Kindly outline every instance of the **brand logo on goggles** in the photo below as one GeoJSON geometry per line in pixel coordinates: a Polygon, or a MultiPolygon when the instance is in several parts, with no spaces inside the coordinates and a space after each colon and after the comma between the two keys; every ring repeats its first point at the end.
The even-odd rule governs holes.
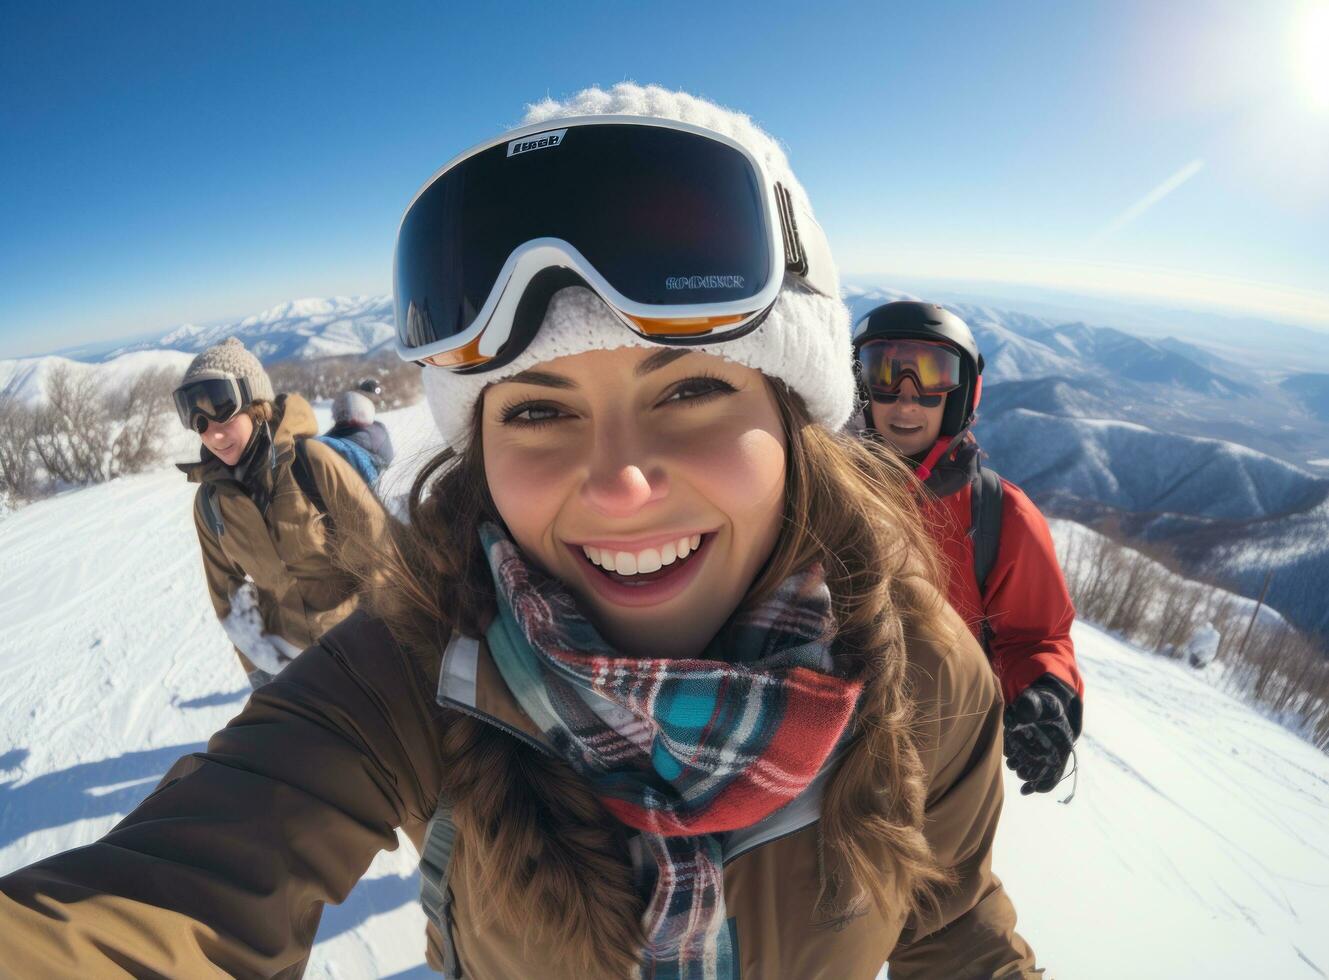
{"type": "Polygon", "coordinates": [[[508,157],[537,150],[556,147],[562,143],[567,128],[538,134],[512,141],[508,144],[507,151],[508,157]]]}
{"type": "Polygon", "coordinates": [[[740,289],[744,287],[744,277],[739,275],[718,276],[714,275],[704,276],[670,277],[664,282],[667,290],[723,289],[740,289]]]}

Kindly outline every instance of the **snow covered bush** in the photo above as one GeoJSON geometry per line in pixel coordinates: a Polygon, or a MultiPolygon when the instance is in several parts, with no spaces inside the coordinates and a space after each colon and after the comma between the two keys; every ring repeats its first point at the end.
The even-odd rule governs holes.
{"type": "Polygon", "coordinates": [[[390,349],[371,355],[357,355],[299,360],[286,360],[266,366],[275,391],[297,393],[312,401],[331,399],[340,393],[354,388],[361,379],[372,377],[379,381],[383,390],[382,398],[375,399],[378,410],[388,410],[415,404],[422,396],[419,366],[403,361],[390,349]]]}
{"type": "Polygon", "coordinates": [[[1222,669],[1222,684],[1248,701],[1258,705],[1322,749],[1329,749],[1329,652],[1319,640],[1297,630],[1267,606],[1257,614],[1256,602],[1215,586],[1183,577],[1164,551],[1149,555],[1117,542],[1108,535],[1067,521],[1053,520],[1052,526],[1062,567],[1078,615],[1146,649],[1203,666],[1216,661],[1222,669]]]}
{"type": "Polygon", "coordinates": [[[0,391],[0,497],[12,508],[36,495],[39,484],[32,443],[33,415],[13,392],[0,391]]]}
{"type": "Polygon", "coordinates": [[[65,487],[94,484],[143,470],[163,460],[165,428],[171,417],[171,392],[178,378],[168,369],[150,369],[139,374],[126,385],[115,387],[105,384],[93,371],[76,372],[61,364],[51,370],[41,403],[25,404],[11,394],[0,400],[0,488],[14,503],[34,499],[65,487]]]}

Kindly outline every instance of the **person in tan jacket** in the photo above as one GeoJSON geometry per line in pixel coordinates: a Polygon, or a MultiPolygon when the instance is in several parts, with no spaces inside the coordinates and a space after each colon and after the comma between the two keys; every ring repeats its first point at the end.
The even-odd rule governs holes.
{"type": "Polygon", "coordinates": [[[183,424],[200,434],[201,461],[180,465],[190,481],[200,485],[194,501],[194,517],[210,599],[254,688],[271,679],[303,649],[356,608],[356,579],[333,559],[335,526],[373,529],[381,525],[382,509],[363,480],[337,452],[314,439],[318,427],[310,404],[297,394],[275,395],[263,365],[234,337],[203,351],[191,363],[173,398],[183,424]]]}
{"type": "Polygon", "coordinates": [[[301,655],[198,754],[179,760],[154,792],[101,841],[0,878],[0,968],[21,976],[80,975],[299,977],[327,902],[340,902],[401,826],[421,849],[430,964],[456,978],[874,978],[886,962],[893,980],[1040,977],[990,857],[1002,803],[1001,696],[980,648],[937,589],[939,571],[906,468],[839,430],[854,409],[848,326],[834,265],[781,149],[744,117],[681,93],[625,85],[592,91],[459,159],[480,168],[450,187],[446,169],[411,204],[398,241],[398,345],[403,356],[425,360],[425,391],[447,449],[426,465],[411,491],[410,524],[390,522],[388,536],[356,539],[370,602],[301,655]],[[636,214],[675,214],[699,187],[713,195],[676,231],[716,262],[713,286],[752,294],[695,343],[715,308],[661,295],[635,322],[620,307],[619,275],[681,272],[676,257],[603,232],[612,222],[558,225],[566,200],[609,213],[626,199],[612,180],[631,171],[636,214]],[[542,234],[554,279],[496,279],[468,306],[473,322],[442,322],[456,267],[426,257],[460,228],[462,254],[475,254],[474,233],[501,256],[542,234]],[[560,195],[523,197],[520,228],[505,228],[498,204],[520,193],[515,181],[560,195]],[[484,225],[449,220],[475,203],[496,219],[484,225]],[[582,264],[591,255],[614,256],[615,281],[582,264]],[[483,302],[510,287],[526,293],[515,309],[483,302]],[[740,286],[723,256],[758,278],[740,286]],[[612,112],[607,128],[576,116],[612,112]]]}

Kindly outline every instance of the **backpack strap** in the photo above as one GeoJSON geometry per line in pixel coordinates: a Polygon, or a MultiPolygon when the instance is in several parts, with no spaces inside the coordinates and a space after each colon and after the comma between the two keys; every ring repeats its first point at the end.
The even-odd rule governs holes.
{"type": "Polygon", "coordinates": [[[326,502],[310,468],[307,456],[306,439],[300,438],[295,441],[295,456],[292,462],[292,473],[298,485],[305,496],[325,519],[325,527],[329,533],[335,532],[335,522],[328,510],[326,502]]]}
{"type": "Polygon", "coordinates": [[[449,883],[449,873],[456,837],[456,827],[452,817],[452,805],[445,799],[440,799],[436,812],[428,824],[419,866],[421,880],[420,899],[425,914],[438,930],[443,940],[444,952],[444,975],[448,978],[458,978],[462,975],[454,937],[453,897],[449,883]]]}
{"type": "Polygon", "coordinates": [[[220,538],[224,532],[225,528],[215,499],[216,493],[216,485],[209,482],[201,486],[200,508],[205,524],[216,537],[220,538]]]}
{"type": "MultiPolygon", "coordinates": [[[[973,540],[974,571],[980,602],[985,595],[987,580],[995,563],[1000,543],[1002,517],[1003,491],[1001,479],[995,471],[984,467],[979,463],[977,474],[971,485],[971,519],[970,534],[973,540]]],[[[981,624],[982,645],[986,653],[991,653],[990,643],[995,633],[986,615],[981,624]]]]}
{"type": "Polygon", "coordinates": [[[980,596],[985,592],[987,579],[995,562],[1000,542],[1002,517],[1003,489],[1000,477],[993,470],[980,466],[976,477],[971,486],[971,533],[974,543],[974,570],[980,596]]]}

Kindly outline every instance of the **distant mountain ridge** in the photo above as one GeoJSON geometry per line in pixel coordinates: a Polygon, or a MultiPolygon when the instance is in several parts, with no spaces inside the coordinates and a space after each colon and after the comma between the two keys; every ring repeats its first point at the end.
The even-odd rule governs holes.
{"type": "Polygon", "coordinates": [[[1281,387],[1297,400],[1308,414],[1320,420],[1329,421],[1329,374],[1312,373],[1295,375],[1286,379],[1281,383],[1281,387]]]}
{"type": "Polygon", "coordinates": [[[1231,521],[1256,520],[1308,510],[1329,496],[1329,479],[1315,477],[1294,466],[1245,447],[1221,440],[1165,435],[1131,422],[1062,417],[1019,408],[985,419],[976,430],[995,467],[1036,497],[1062,494],[1134,513],[1175,513],[1231,521]]]}
{"type": "Polygon", "coordinates": [[[205,327],[188,324],[177,326],[158,337],[113,349],[97,357],[101,361],[109,361],[126,353],[154,349],[167,349],[196,353],[229,337],[237,337],[265,363],[370,353],[392,343],[396,332],[391,296],[308,298],[290,301],[240,320],[205,327]]]}
{"type": "MultiPolygon", "coordinates": [[[[943,304],[969,324],[986,362],[984,377],[986,385],[1051,376],[1066,378],[1101,377],[1153,385],[1170,386],[1218,397],[1246,397],[1254,394],[1256,387],[1236,379],[1239,373],[1237,365],[1227,365],[1231,372],[1215,370],[1225,361],[1192,345],[1171,339],[1156,342],[1111,327],[1091,326],[1083,322],[1056,322],[1018,312],[968,304],[943,304]]],[[[845,296],[855,320],[879,304],[913,297],[892,289],[862,290],[851,287],[845,296]]]]}
{"type": "Polygon", "coordinates": [[[192,358],[192,354],[170,350],[153,349],[130,352],[100,363],[90,363],[54,355],[6,360],[0,360],[0,395],[14,398],[21,403],[31,405],[44,399],[47,385],[53,371],[63,368],[78,374],[95,373],[102,383],[110,385],[127,385],[145,371],[156,369],[164,369],[182,376],[192,358]]]}

